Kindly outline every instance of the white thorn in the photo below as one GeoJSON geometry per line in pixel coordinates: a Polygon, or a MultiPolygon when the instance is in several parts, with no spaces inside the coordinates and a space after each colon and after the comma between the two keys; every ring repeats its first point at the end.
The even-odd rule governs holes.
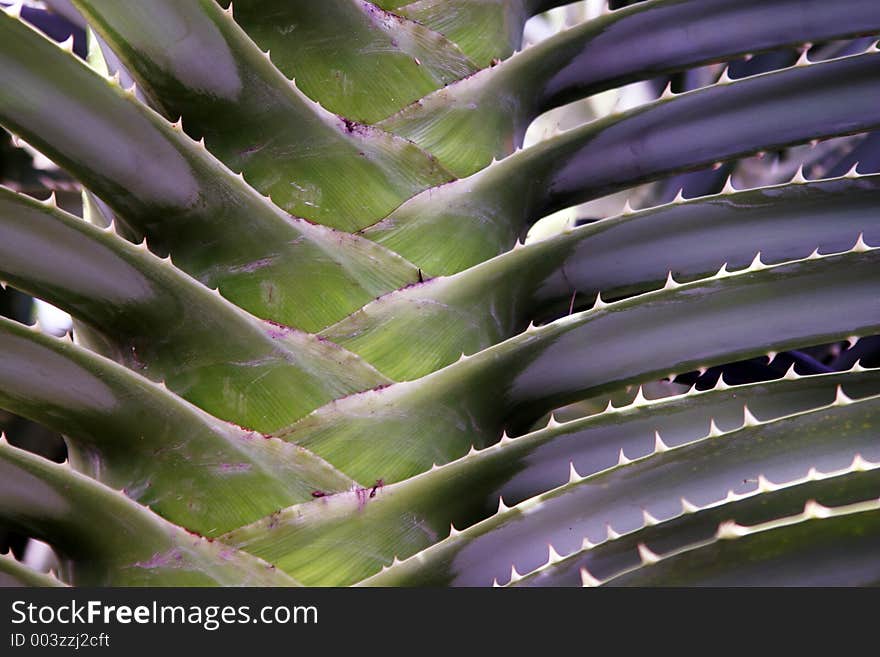
{"type": "Polygon", "coordinates": [[[632,460],[628,458],[625,454],[623,449],[621,448],[619,451],[618,463],[616,464],[619,466],[623,466],[628,464],[632,462],[632,460]]]}
{"type": "Polygon", "coordinates": [[[626,199],[623,208],[621,212],[622,215],[629,215],[634,213],[634,211],[630,203],[629,199],[626,199]]]}
{"type": "Polygon", "coordinates": [[[714,418],[710,418],[710,424],[708,433],[706,437],[718,437],[724,434],[718,427],[714,418]]]}
{"type": "Polygon", "coordinates": [[[643,524],[645,527],[657,525],[660,521],[655,517],[646,509],[642,509],[643,524]]]}
{"type": "Polygon", "coordinates": [[[576,470],[573,462],[570,462],[570,466],[569,479],[568,483],[570,484],[578,482],[583,479],[576,470]]]}
{"type": "Polygon", "coordinates": [[[840,406],[847,405],[853,403],[853,400],[843,392],[842,386],[838,384],[836,389],[836,393],[834,403],[835,406],[840,406]]]}
{"type": "Polygon", "coordinates": [[[774,351],[768,351],[766,355],[768,358],[768,365],[771,364],[778,354],[778,352],[774,351]]]}
{"type": "Polygon", "coordinates": [[[497,578],[493,578],[492,587],[495,588],[501,588],[501,586],[498,582],[497,578]]]}
{"type": "Polygon", "coordinates": [[[735,194],[738,190],[734,186],[732,182],[732,175],[727,177],[727,178],[724,186],[722,190],[722,194],[735,194]]]}
{"type": "Polygon", "coordinates": [[[621,535],[609,524],[611,523],[606,523],[606,530],[607,540],[614,540],[618,539],[621,535]]]}
{"type": "Polygon", "coordinates": [[[651,565],[660,561],[660,557],[652,551],[643,543],[638,543],[638,551],[642,565],[651,565]]]}
{"type": "Polygon", "coordinates": [[[551,565],[563,561],[564,558],[556,551],[552,544],[548,544],[548,560],[547,565],[551,565]]]}
{"type": "Polygon", "coordinates": [[[796,380],[800,378],[797,374],[795,370],[795,363],[792,363],[788,369],[782,379],[789,380],[796,380]]]}
{"type": "Polygon", "coordinates": [[[725,498],[725,501],[729,502],[737,500],[739,496],[731,489],[729,489],[725,498]]]}
{"type": "Polygon", "coordinates": [[[181,131],[183,130],[182,117],[182,116],[176,121],[171,124],[172,128],[176,130],[181,131]]]}
{"type": "Polygon", "coordinates": [[[664,290],[671,289],[675,289],[681,285],[674,279],[671,269],[668,273],[665,283],[663,287],[664,290]]]}
{"type": "Polygon", "coordinates": [[[69,53],[73,53],[74,39],[73,33],[67,38],[63,42],[59,43],[59,47],[63,50],[69,53]]]}
{"type": "Polygon", "coordinates": [[[454,526],[454,523],[450,523],[450,529],[449,536],[447,537],[452,538],[457,536],[462,532],[454,526]]]}
{"type": "Polygon", "coordinates": [[[590,550],[594,548],[595,544],[587,537],[586,537],[582,540],[581,549],[584,550],[590,550]]]}
{"type": "Polygon", "coordinates": [[[722,278],[732,275],[727,269],[728,263],[724,262],[715,275],[715,278],[722,278]]]}
{"type": "Polygon", "coordinates": [[[497,513],[500,514],[509,510],[510,508],[505,503],[502,496],[499,496],[499,500],[498,509],[497,513]]]}
{"type": "Polygon", "coordinates": [[[545,429],[553,429],[563,425],[556,420],[554,413],[551,412],[549,418],[548,422],[545,429]]]}
{"type": "Polygon", "coordinates": [[[668,451],[669,447],[664,443],[660,435],[659,431],[655,430],[654,435],[654,453],[660,453],[668,451]]]}
{"type": "Polygon", "coordinates": [[[777,490],[782,487],[775,484],[770,481],[761,473],[758,477],[758,485],[757,490],[762,493],[769,492],[777,490]]]}
{"type": "Polygon", "coordinates": [[[683,497],[681,497],[680,500],[681,505],[683,514],[687,514],[694,513],[699,511],[699,507],[693,504],[683,497]]]}
{"type": "Polygon", "coordinates": [[[854,457],[850,466],[850,471],[866,471],[870,469],[870,463],[864,459],[861,455],[857,453],[854,457]]]}
{"type": "Polygon", "coordinates": [[[231,17],[233,17],[233,4],[231,1],[227,9],[223,10],[223,11],[231,17]]]}
{"type": "Polygon", "coordinates": [[[683,193],[683,188],[681,188],[673,200],[673,203],[678,204],[684,203],[687,199],[685,197],[683,193]]]}
{"type": "Polygon", "coordinates": [[[818,248],[817,248],[805,259],[810,260],[820,259],[821,255],[818,248]]]}
{"type": "Polygon", "coordinates": [[[863,367],[861,364],[861,359],[857,359],[853,365],[850,369],[851,372],[862,372],[867,371],[867,368],[863,367]]]}
{"type": "Polygon", "coordinates": [[[592,575],[585,567],[581,567],[580,572],[582,587],[596,587],[600,586],[601,582],[592,575]]]}
{"type": "Polygon", "coordinates": [[[672,90],[672,82],[670,81],[665,88],[660,97],[660,100],[664,100],[668,99],[673,98],[677,95],[672,90]]]}
{"type": "Polygon", "coordinates": [[[506,430],[507,429],[503,430],[501,438],[499,442],[501,444],[505,444],[512,441],[512,438],[507,434],[506,430]]]}
{"type": "Polygon", "coordinates": [[[725,66],[716,84],[724,85],[722,84],[729,84],[733,81],[729,74],[729,66],[725,66]]]}
{"type": "Polygon", "coordinates": [[[647,403],[646,397],[644,396],[643,387],[639,385],[635,396],[632,402],[631,401],[631,406],[636,407],[641,406],[647,403]]]}
{"type": "Polygon", "coordinates": [[[19,1],[5,8],[4,11],[7,15],[13,18],[20,19],[23,3],[19,1]]]}
{"type": "Polygon", "coordinates": [[[857,345],[859,341],[859,337],[857,336],[850,336],[846,338],[846,340],[848,344],[847,349],[851,349],[857,345]]]}
{"type": "Polygon", "coordinates": [[[815,519],[826,518],[830,516],[832,512],[831,509],[820,504],[814,500],[810,500],[806,502],[803,513],[804,517],[810,519],[815,519]]]}
{"type": "Polygon", "coordinates": [[[821,474],[815,467],[811,467],[808,471],[806,477],[809,481],[814,481],[821,478],[821,474]]]}
{"type": "Polygon", "coordinates": [[[54,190],[52,190],[48,198],[41,203],[46,206],[50,208],[57,208],[57,202],[56,195],[54,190]]]}
{"type": "Polygon", "coordinates": [[[611,399],[609,399],[607,404],[603,412],[604,413],[612,412],[616,410],[616,409],[611,399]]]}
{"type": "Polygon", "coordinates": [[[761,252],[759,251],[755,256],[753,260],[747,269],[749,271],[756,271],[766,269],[767,265],[764,264],[761,259],[761,252]]]}
{"type": "Polygon", "coordinates": [[[720,540],[729,540],[741,537],[748,533],[748,529],[732,521],[727,521],[720,524],[716,532],[716,538],[720,540]]]}
{"type": "Polygon", "coordinates": [[[797,171],[791,180],[791,184],[804,184],[808,182],[804,174],[804,169],[803,165],[800,165],[797,171]]]}
{"type": "Polygon", "coordinates": [[[845,178],[856,179],[860,177],[858,171],[859,162],[856,162],[849,170],[844,176],[845,178]]]}
{"type": "Polygon", "coordinates": [[[515,565],[511,565],[511,570],[509,584],[515,583],[522,579],[522,575],[520,575],[516,569],[515,565]]]}
{"type": "Polygon", "coordinates": [[[865,243],[863,233],[859,233],[858,237],[854,245],[851,250],[851,252],[866,252],[872,249],[865,243]]]}
{"type": "Polygon", "coordinates": [[[805,46],[802,52],[795,65],[797,67],[810,65],[811,63],[808,57],[809,44],[805,44],[805,46]]]}
{"type": "Polygon", "coordinates": [[[757,426],[761,423],[751,412],[746,404],[743,408],[743,414],[744,418],[742,427],[748,427],[757,426]]]}
{"type": "Polygon", "coordinates": [[[608,304],[603,301],[601,296],[601,292],[598,292],[592,310],[598,310],[607,307],[608,304]]]}

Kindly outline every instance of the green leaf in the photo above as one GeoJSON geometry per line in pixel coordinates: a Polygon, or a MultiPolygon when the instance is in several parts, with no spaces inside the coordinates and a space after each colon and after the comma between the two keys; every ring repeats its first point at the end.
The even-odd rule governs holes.
{"type": "Polygon", "coordinates": [[[678,284],[565,317],[541,327],[531,327],[523,333],[422,378],[347,397],[320,408],[277,435],[312,450],[364,483],[380,478],[391,483],[462,455],[472,445],[481,448],[498,440],[504,428],[517,433],[547,411],[573,401],[617,389],[624,385],[791,349],[880,332],[877,293],[880,250],[859,244],[844,254],[808,258],[768,267],[757,259],[749,268],[682,285],[678,284]]]}
{"type": "Polygon", "coordinates": [[[720,526],[715,541],[660,557],[658,561],[612,579],[607,584],[614,586],[875,586],[880,582],[880,571],[876,557],[880,541],[880,501],[875,499],[831,509],[809,501],[801,514],[749,527],[727,524],[720,526]]]}
{"type": "Polygon", "coordinates": [[[167,522],[147,509],[121,494],[69,469],[4,443],[0,444],[0,521],[24,533],[49,542],[62,556],[65,579],[78,586],[290,586],[297,584],[294,580],[267,563],[222,544],[188,532],[167,522]]]}
{"type": "Polygon", "coordinates": [[[594,544],[586,541],[581,548],[559,559],[559,554],[547,563],[511,583],[517,586],[580,586],[586,581],[607,579],[639,566],[641,562],[639,546],[647,546],[651,553],[668,553],[711,540],[722,523],[733,521],[738,524],[756,525],[799,513],[807,501],[814,500],[825,506],[841,506],[874,498],[880,479],[880,467],[857,456],[851,465],[842,471],[824,474],[815,471],[800,479],[780,485],[763,478],[755,490],[699,508],[689,504],[679,515],[655,524],[651,518],[642,528],[594,544]]]}
{"type": "Polygon", "coordinates": [[[821,138],[857,133],[880,126],[880,104],[874,102],[880,87],[880,53],[870,53],[786,69],[709,87],[668,98],[576,128],[517,153],[474,175],[412,198],[364,234],[404,256],[431,274],[452,274],[509,249],[534,221],[557,210],[671,174],[768,149],[821,138]],[[792,120],[792,108],[797,107],[797,121],[792,120]]]}
{"type": "Polygon", "coordinates": [[[271,51],[272,62],[288,77],[295,78],[297,87],[332,112],[366,123],[375,123],[435,90],[476,71],[476,66],[448,39],[421,24],[384,11],[365,1],[325,0],[320,3],[298,2],[278,3],[273,0],[239,0],[234,3],[234,19],[262,49],[271,51]]]}
{"type": "Polygon", "coordinates": [[[72,443],[74,466],[115,488],[124,488],[129,496],[174,522],[204,535],[215,535],[253,521],[290,504],[310,499],[313,489],[347,490],[353,481],[307,451],[217,419],[188,404],[165,389],[115,363],[76,346],[66,340],[49,337],[5,319],[0,319],[0,407],[64,433],[72,443]]]}
{"type": "Polygon", "coordinates": [[[850,466],[858,453],[876,461],[880,458],[880,447],[875,438],[876,424],[880,411],[880,396],[856,401],[847,400],[819,409],[760,423],[747,416],[741,428],[718,435],[712,431],[697,440],[672,447],[660,441],[650,454],[583,478],[575,472],[567,484],[512,507],[501,507],[497,514],[457,534],[366,582],[375,585],[426,584],[490,585],[495,578],[501,584],[545,565],[550,544],[556,554],[568,554],[581,549],[585,539],[592,544],[658,522],[680,516],[683,508],[702,507],[750,494],[766,480],[780,484],[809,476],[812,469],[831,473],[850,466]]]}
{"type": "Polygon", "coordinates": [[[438,277],[384,296],[327,329],[321,335],[359,354],[391,378],[402,381],[423,376],[457,360],[462,352],[472,354],[524,330],[530,320],[559,315],[593,302],[599,293],[605,300],[660,288],[671,271],[676,281],[687,282],[713,274],[725,263],[731,269],[744,268],[759,251],[763,262],[773,263],[806,257],[815,249],[825,253],[845,251],[862,234],[867,243],[880,244],[880,229],[876,209],[880,201],[880,175],[781,185],[739,192],[726,191],[718,195],[673,203],[592,223],[513,250],[450,277],[438,277]]]}
{"type": "Polygon", "coordinates": [[[819,0],[784,0],[768,3],[764,0],[656,0],[634,4],[570,28],[508,59],[492,70],[485,70],[429,96],[381,122],[383,128],[410,139],[434,155],[457,176],[467,176],[488,165],[493,158],[503,158],[520,145],[530,122],[544,111],[611,88],[711,62],[784,46],[875,34],[880,30],[880,8],[870,0],[846,0],[832,4],[819,0]]]}
{"type": "Polygon", "coordinates": [[[340,117],[316,105],[289,81],[214,0],[181,3],[170,0],[155,0],[147,6],[142,3],[121,3],[114,0],[76,0],[76,4],[120,57],[155,104],[171,119],[181,116],[188,132],[196,138],[203,137],[209,150],[234,171],[242,171],[248,182],[286,211],[318,223],[351,232],[376,222],[413,194],[449,180],[453,177],[410,141],[340,117]]]}
{"type": "Polygon", "coordinates": [[[565,2],[558,0],[424,0],[413,2],[409,0],[379,0],[375,4],[428,27],[446,36],[481,67],[489,66],[495,60],[507,57],[520,47],[525,23],[530,16],[565,2]]]}
{"type": "Polygon", "coordinates": [[[66,585],[51,574],[39,572],[17,561],[11,553],[4,555],[0,554],[0,588],[9,587],[59,587],[66,585]]]}
{"type": "MultiPolygon", "coordinates": [[[[848,395],[861,397],[879,392],[877,370],[797,378],[714,390],[630,405],[577,421],[547,427],[516,439],[503,439],[500,443],[408,480],[379,488],[343,493],[291,508],[236,531],[222,538],[278,564],[304,582],[323,585],[351,583],[378,571],[396,556],[404,559],[448,536],[450,524],[461,529],[489,516],[499,507],[499,498],[512,505],[569,482],[571,464],[584,476],[616,466],[621,449],[633,458],[653,452],[656,428],[660,430],[668,444],[675,446],[705,438],[708,426],[734,431],[743,425],[744,403],[766,420],[833,404],[838,386],[844,386],[848,395]]],[[[426,577],[444,578],[447,572],[433,560],[425,561],[426,577]]]]}
{"type": "Polygon", "coordinates": [[[112,230],[102,230],[52,206],[0,188],[0,276],[20,289],[55,304],[90,326],[88,342],[102,347],[101,351],[153,380],[163,380],[168,387],[215,416],[261,431],[275,431],[333,399],[389,382],[358,357],[316,337],[256,319],[181,272],[171,262],[117,237],[112,230]]]}
{"type": "Polygon", "coordinates": [[[73,173],[113,209],[122,225],[148,238],[151,248],[172,254],[177,265],[211,288],[219,286],[225,297],[262,318],[311,331],[328,326],[379,295],[418,280],[418,270],[404,260],[369,241],[295,219],[266,200],[181,131],[134,99],[131,93],[99,75],[17,19],[4,13],[0,17],[0,121],[73,173]]]}

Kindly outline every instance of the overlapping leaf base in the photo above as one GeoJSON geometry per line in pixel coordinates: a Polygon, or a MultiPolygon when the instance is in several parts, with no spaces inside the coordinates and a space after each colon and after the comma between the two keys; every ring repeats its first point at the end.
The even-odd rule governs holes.
{"type": "Polygon", "coordinates": [[[879,582],[880,368],[851,365],[788,372],[649,399],[650,382],[764,356],[772,367],[778,354],[880,334],[880,176],[853,167],[844,175],[736,190],[731,182],[713,193],[612,216],[523,245],[528,230],[548,213],[677,174],[769,150],[880,129],[880,54],[876,46],[820,62],[803,55],[792,67],[732,80],[724,70],[711,85],[607,116],[522,150],[527,126],[546,110],[628,83],[769,49],[880,34],[880,7],[873,1],[652,0],[604,14],[518,53],[528,17],[566,3],[551,0],[420,2],[332,0],[322,3],[72,0],[93,31],[88,65],[22,22],[15,8],[0,14],[0,122],[83,182],[84,218],[11,190],[0,189],[0,279],[71,313],[77,325],[71,341],[0,319],[0,407],[65,433],[70,462],[59,466],[0,441],[0,524],[53,545],[63,565],[57,575],[37,572],[9,557],[0,558],[0,585],[434,585],[873,584],[879,582]],[[606,410],[558,422],[554,410],[599,400],[606,410]]]}

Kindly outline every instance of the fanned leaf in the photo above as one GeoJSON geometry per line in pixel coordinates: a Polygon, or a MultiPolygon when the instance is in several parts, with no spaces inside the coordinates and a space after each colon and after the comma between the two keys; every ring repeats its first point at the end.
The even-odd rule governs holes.
{"type": "Polygon", "coordinates": [[[115,488],[125,488],[128,495],[179,525],[206,535],[215,535],[253,521],[289,504],[310,499],[313,489],[348,490],[352,480],[307,451],[221,421],[210,416],[127,369],[65,341],[48,337],[8,320],[0,319],[0,406],[65,434],[75,446],[75,466],[115,488]]]}
{"type": "MultiPolygon", "coordinates": [[[[653,452],[655,430],[660,428],[670,446],[705,438],[708,426],[734,431],[743,424],[743,404],[748,404],[767,419],[810,410],[833,403],[838,385],[855,397],[878,393],[877,371],[855,372],[801,378],[737,387],[636,404],[582,420],[561,424],[552,423],[547,428],[471,453],[451,463],[398,484],[340,494],[283,511],[223,538],[278,564],[306,583],[328,584],[351,583],[389,563],[392,556],[408,557],[447,536],[450,525],[461,528],[485,518],[498,508],[500,498],[512,505],[568,482],[572,463],[580,474],[591,474],[617,465],[620,449],[633,458],[653,452]]],[[[443,567],[432,574],[436,561],[425,561],[426,577],[446,577],[443,567]]]]}
{"type": "Polygon", "coordinates": [[[121,494],[69,469],[10,446],[4,442],[0,447],[0,522],[51,543],[63,556],[66,579],[75,585],[92,586],[289,586],[297,584],[294,580],[267,563],[229,547],[193,534],[173,525],[121,494]]]}
{"type": "Polygon", "coordinates": [[[381,126],[422,146],[458,176],[467,176],[488,165],[493,158],[503,158],[520,145],[529,123],[541,112],[607,89],[701,64],[778,47],[880,33],[880,7],[871,0],[843,0],[834,4],[819,0],[674,0],[640,2],[570,28],[518,54],[493,69],[483,71],[427,97],[383,121],[381,126]]]}
{"type": "Polygon", "coordinates": [[[453,177],[410,141],[329,113],[302,94],[273,64],[214,0],[191,2],[152,0],[149,4],[111,0],[75,0],[78,7],[122,59],[151,98],[173,119],[181,115],[187,130],[197,138],[204,137],[209,150],[235,171],[242,171],[249,183],[285,210],[318,223],[350,231],[370,225],[417,192],[449,180],[453,177]]]}
{"type": "Polygon", "coordinates": [[[767,267],[757,259],[748,269],[682,285],[675,285],[566,317],[541,327],[530,327],[526,332],[422,378],[345,398],[320,408],[277,435],[311,449],[361,481],[396,481],[457,457],[473,445],[481,448],[497,440],[505,426],[516,430],[562,404],[617,389],[624,385],[785,350],[880,332],[880,309],[877,294],[880,252],[859,242],[854,251],[767,267]]]}
{"type": "Polygon", "coordinates": [[[329,110],[358,121],[374,123],[435,90],[476,71],[476,66],[448,39],[419,23],[385,11],[364,0],[323,0],[319,3],[301,2],[278,3],[270,0],[237,0],[234,4],[234,19],[262,49],[271,51],[272,60],[285,75],[296,80],[297,87],[329,110]]]}
{"type": "Polygon", "coordinates": [[[133,99],[132,95],[101,76],[13,17],[2,13],[0,23],[0,122],[24,137],[74,174],[104,201],[136,233],[147,235],[152,248],[172,253],[177,265],[210,287],[219,287],[226,297],[260,317],[311,331],[327,326],[381,294],[418,280],[418,270],[397,256],[368,241],[293,218],[270,203],[174,126],[133,99]]]}
{"type": "Polygon", "coordinates": [[[521,151],[480,172],[409,200],[364,234],[403,255],[431,274],[451,274],[509,249],[532,222],[559,209],[680,171],[704,166],[760,151],[814,139],[855,133],[880,126],[880,52],[871,53],[795,67],[700,89],[589,123],[521,151]],[[797,107],[797,120],[792,120],[792,107],[797,107]]]}
{"type": "Polygon", "coordinates": [[[852,245],[861,233],[866,243],[880,244],[880,224],[876,209],[880,203],[880,175],[776,186],[682,201],[589,224],[506,253],[447,278],[440,277],[384,296],[323,331],[321,335],[358,353],[394,380],[416,379],[457,360],[461,353],[472,354],[522,331],[529,321],[553,313],[557,315],[592,302],[600,292],[606,300],[660,288],[671,271],[676,281],[686,282],[710,275],[725,264],[731,269],[745,268],[759,251],[763,262],[774,263],[808,256],[812,251],[839,252],[852,245]]]}

